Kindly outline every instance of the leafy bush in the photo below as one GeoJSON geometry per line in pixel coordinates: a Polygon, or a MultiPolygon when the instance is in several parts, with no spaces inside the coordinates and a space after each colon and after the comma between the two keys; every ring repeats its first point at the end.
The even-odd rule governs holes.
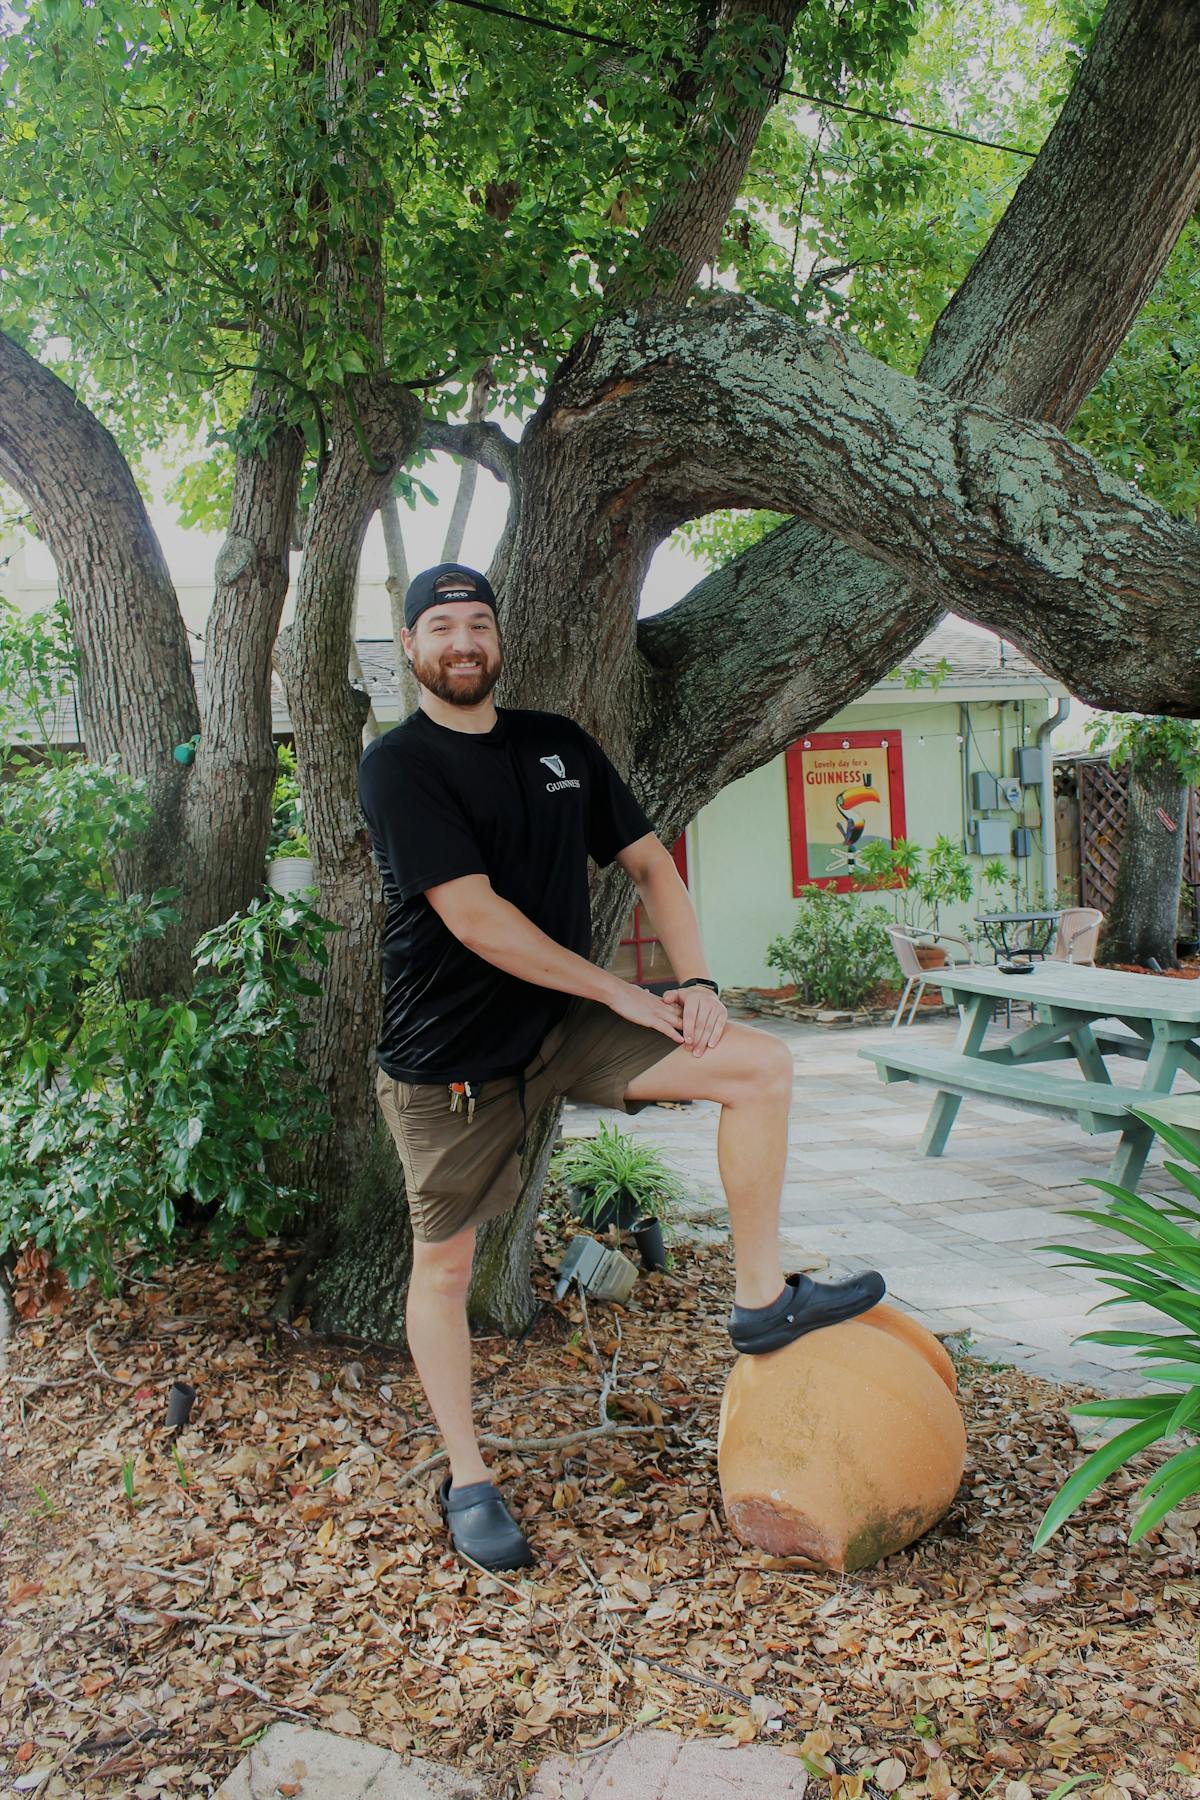
{"type": "MultiPolygon", "coordinates": [[[[304,954],[324,963],[323,933],[335,928],[294,898],[262,900],[199,940],[194,957],[200,976],[188,1000],[105,1002],[103,977],[82,986],[72,1019],[22,1009],[23,1036],[8,1051],[0,1084],[0,1253],[48,1247],[73,1287],[95,1276],[105,1293],[114,1289],[117,1259],[132,1250],[134,1272],[151,1270],[170,1254],[181,1199],[205,1211],[209,1238],[227,1268],[234,1266],[233,1247],[239,1237],[265,1238],[315,1200],[311,1192],[279,1184],[266,1169],[265,1146],[277,1143],[284,1158],[297,1157],[308,1139],[329,1127],[322,1094],[299,1074],[300,995],[320,990],[300,969],[304,954]]],[[[173,916],[165,889],[152,896],[144,918],[152,928],[173,916]]],[[[130,937],[124,930],[109,934],[106,949],[130,937]]],[[[52,969],[63,985],[63,958],[52,969]]]]}
{"type": "Polygon", "coordinates": [[[608,1121],[602,1119],[597,1136],[576,1141],[556,1151],[551,1167],[554,1175],[582,1190],[580,1217],[584,1220],[594,1219],[606,1205],[624,1195],[632,1201],[640,1217],[669,1218],[685,1192],[681,1179],[667,1166],[656,1147],[628,1136],[608,1121]]]}
{"type": "Polygon", "coordinates": [[[115,758],[102,767],[54,748],[49,713],[70,662],[61,613],[22,620],[7,606],[0,613],[0,1135],[0,1257],[46,1268],[48,1255],[76,1287],[92,1276],[111,1292],[119,1258],[132,1253],[135,1270],[154,1268],[170,1249],[181,1200],[205,1212],[210,1236],[228,1267],[238,1235],[265,1236],[313,1197],[268,1176],[266,1149],[283,1164],[329,1124],[320,1093],[299,1075],[300,996],[319,991],[301,964],[327,960],[322,937],[335,928],[294,898],[266,898],[205,936],[195,949],[196,984],[188,1000],[126,1001],[121,972],[135,946],[177,922],[176,887],[122,897],[116,890],[111,861],[151,820],[145,784],[122,774],[115,758]],[[14,746],[33,718],[42,741],[38,752],[14,746]]]}
{"type": "MultiPolygon", "coordinates": [[[[1090,1402],[1071,1409],[1081,1415],[1137,1421],[1091,1454],[1064,1485],[1040,1522],[1033,1547],[1041,1547],[1100,1483],[1137,1453],[1197,1422],[1200,1401],[1200,1211],[1180,1201],[1158,1196],[1154,1205],[1123,1188],[1098,1179],[1091,1184],[1112,1196],[1108,1212],[1074,1209],[1074,1215],[1131,1241],[1138,1249],[1103,1252],[1061,1243],[1042,1247],[1096,1271],[1104,1284],[1116,1292],[1102,1307],[1136,1301],[1162,1315],[1165,1330],[1102,1330],[1085,1334],[1077,1341],[1136,1347],[1151,1380],[1167,1385],[1166,1393],[1090,1402]]],[[[1136,1543],[1174,1507],[1200,1491],[1200,1445],[1192,1443],[1162,1465],[1141,1490],[1142,1508],[1129,1535],[1136,1543]]],[[[1138,1112],[1184,1161],[1165,1165],[1193,1197],[1200,1201],[1200,1154],[1185,1135],[1147,1113],[1138,1112]]]]}
{"type": "Polygon", "coordinates": [[[766,951],[766,963],[796,985],[805,1002],[848,1010],[862,1003],[895,965],[886,928],[895,921],[882,905],[865,906],[856,896],[809,885],[798,898],[796,918],[789,933],[772,940],[766,951]]]}

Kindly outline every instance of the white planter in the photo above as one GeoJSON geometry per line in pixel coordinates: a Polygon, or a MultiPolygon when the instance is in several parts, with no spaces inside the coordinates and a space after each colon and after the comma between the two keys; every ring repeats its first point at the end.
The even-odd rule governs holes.
{"type": "Polygon", "coordinates": [[[267,884],[275,892],[285,895],[316,887],[313,859],[308,857],[280,857],[270,861],[267,866],[267,884]]]}

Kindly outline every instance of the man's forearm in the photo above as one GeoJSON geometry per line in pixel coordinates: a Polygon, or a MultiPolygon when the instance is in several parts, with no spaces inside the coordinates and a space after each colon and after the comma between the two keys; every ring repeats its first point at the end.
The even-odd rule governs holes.
{"type": "Polygon", "coordinates": [[[620,979],[554,941],[514,905],[492,893],[458,932],[460,941],[474,953],[508,973],[533,984],[606,1003],[620,979]]]}
{"type": "Polygon", "coordinates": [[[691,898],[672,861],[664,858],[658,861],[638,887],[639,897],[651,921],[657,938],[677,979],[684,980],[709,973],[698,922],[691,898]]]}

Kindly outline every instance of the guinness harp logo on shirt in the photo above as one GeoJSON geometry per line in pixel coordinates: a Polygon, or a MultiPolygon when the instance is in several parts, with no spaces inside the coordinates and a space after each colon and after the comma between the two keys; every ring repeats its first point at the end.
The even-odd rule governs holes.
{"type": "Polygon", "coordinates": [[[561,779],[565,776],[565,766],[561,758],[555,754],[550,756],[544,756],[539,759],[555,776],[561,779]]]}

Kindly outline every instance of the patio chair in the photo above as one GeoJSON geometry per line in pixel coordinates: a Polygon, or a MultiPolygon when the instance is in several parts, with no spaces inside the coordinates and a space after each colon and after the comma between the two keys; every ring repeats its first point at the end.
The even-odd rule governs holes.
{"type": "Polygon", "coordinates": [[[891,1025],[892,1030],[898,1029],[911,994],[912,1004],[906,1024],[912,1024],[925,987],[934,971],[933,966],[922,963],[918,950],[939,947],[943,944],[957,944],[967,953],[957,960],[947,951],[946,960],[952,963],[970,962],[972,958],[970,948],[965,939],[954,934],[931,932],[917,936],[898,926],[885,927],[905,983],[891,1025]]]}
{"type": "Polygon", "coordinates": [[[1049,953],[1049,960],[1056,960],[1087,966],[1094,966],[1099,932],[1105,915],[1101,910],[1080,907],[1067,909],[1062,913],[1058,922],[1054,944],[1049,953]]]}
{"type": "MultiPolygon", "coordinates": [[[[1045,960],[1056,960],[1080,966],[1094,967],[1099,931],[1105,915],[1096,908],[1067,908],[1060,916],[1053,945],[1046,954],[1045,960]]],[[[1016,951],[1015,956],[1034,960],[1028,951],[1016,951]]],[[[1011,1024],[1011,1001],[1006,1006],[1006,1021],[1011,1024]]],[[[1035,1015],[1036,1008],[1028,1002],[1031,1020],[1035,1015]]]]}

